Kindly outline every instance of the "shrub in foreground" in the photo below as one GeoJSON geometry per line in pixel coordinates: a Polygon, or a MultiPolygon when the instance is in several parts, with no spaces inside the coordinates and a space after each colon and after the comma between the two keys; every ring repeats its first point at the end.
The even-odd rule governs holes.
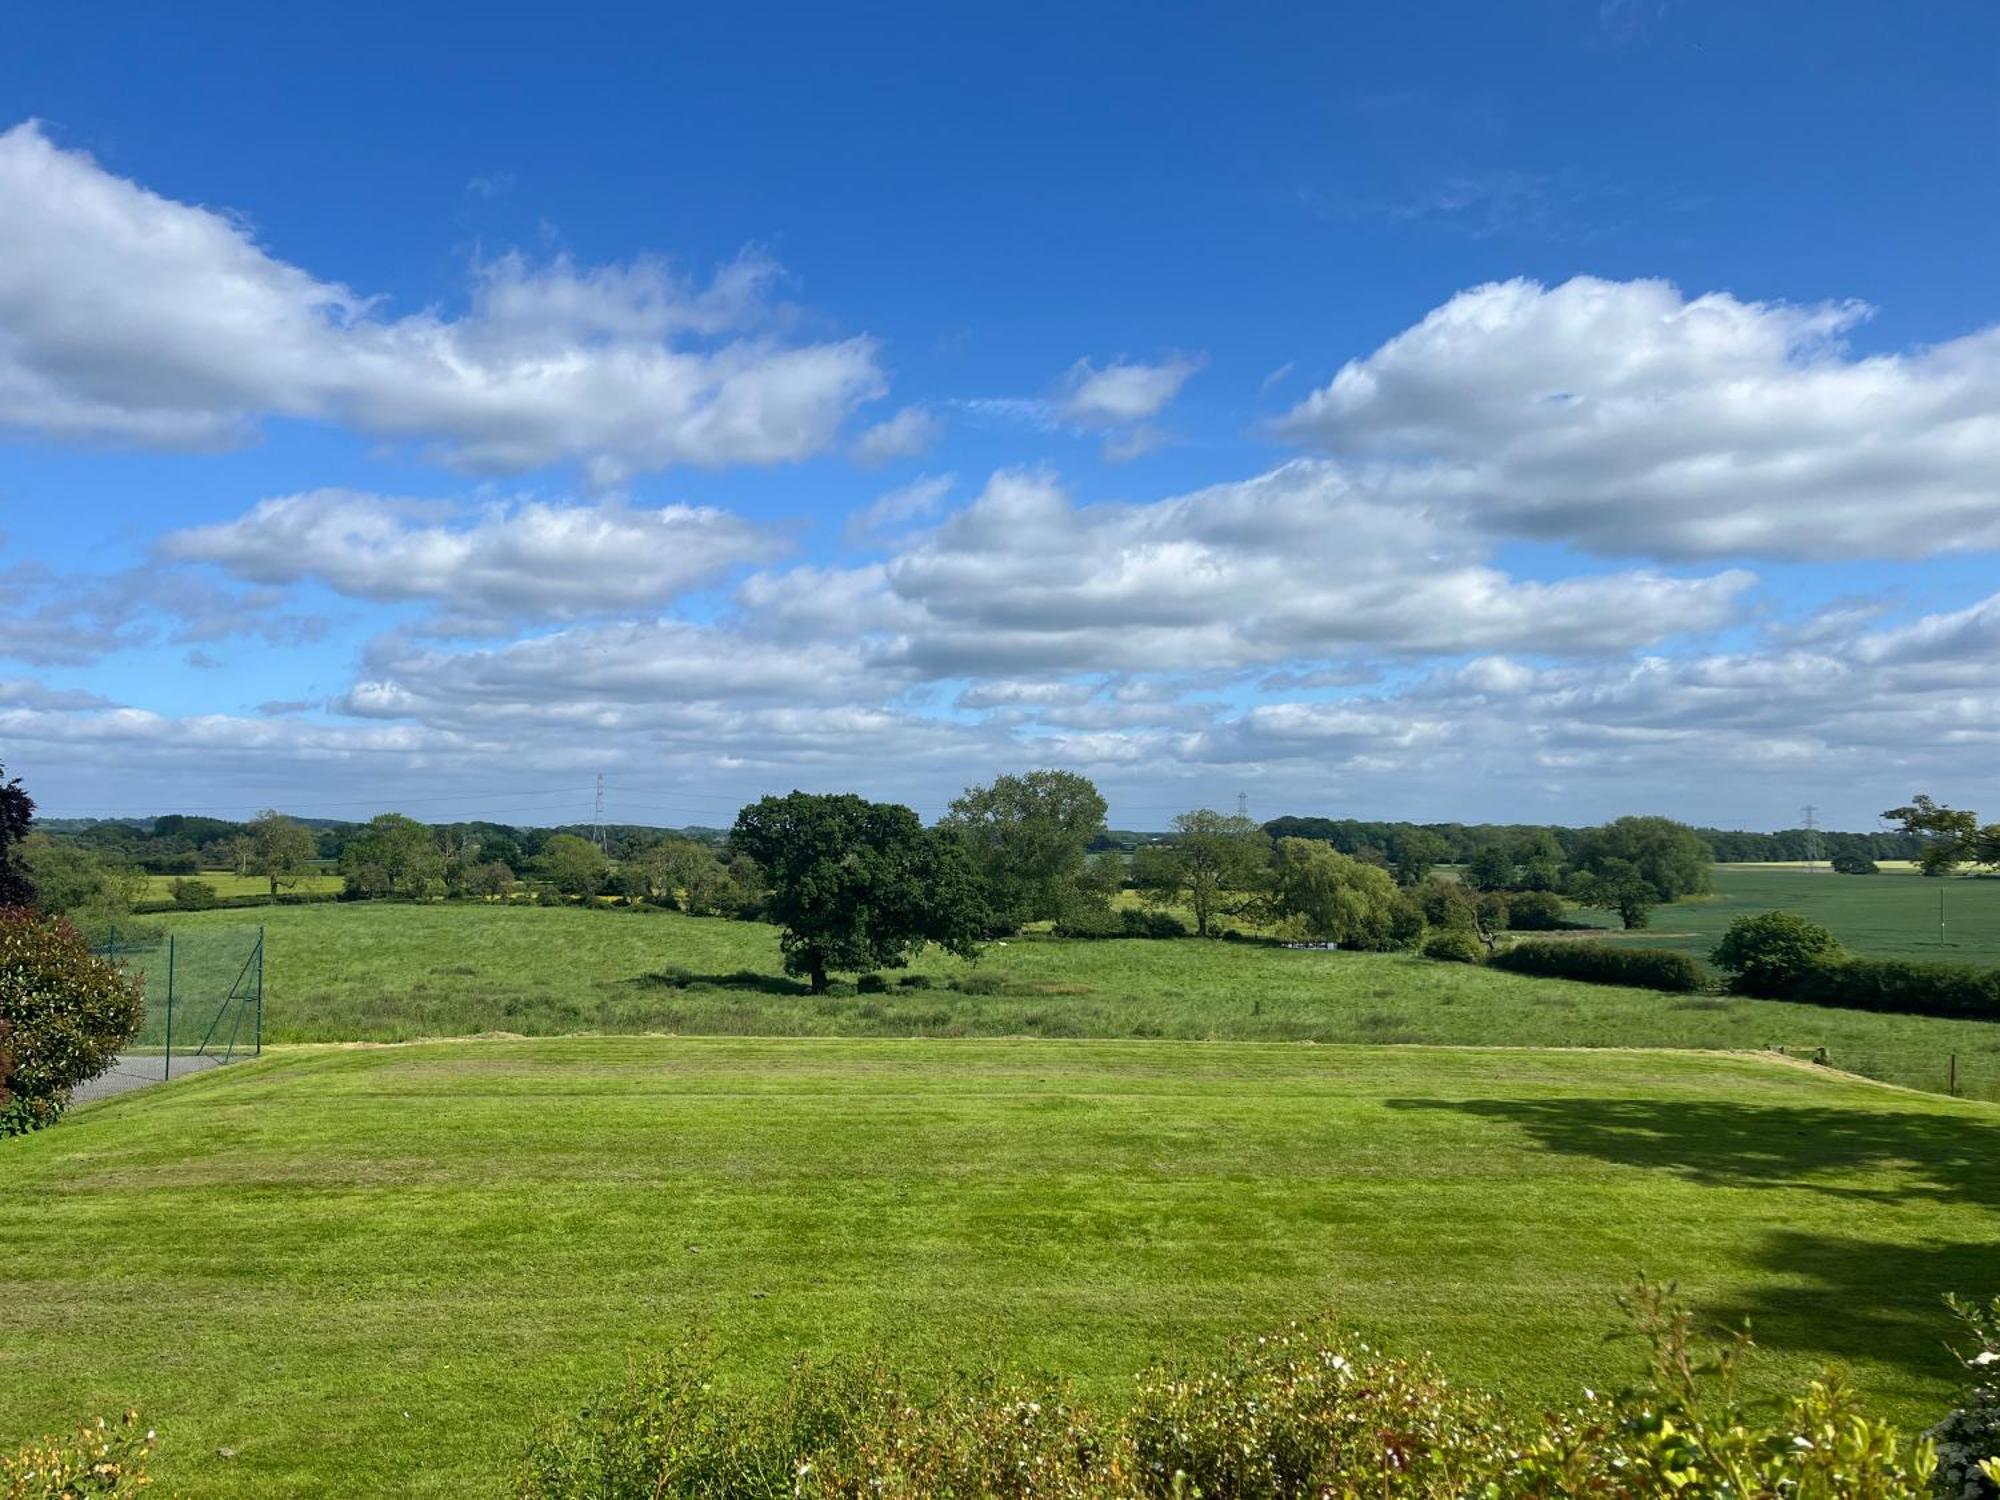
{"type": "Polygon", "coordinates": [[[0,1031],[5,1037],[6,1069],[0,1076],[0,1136],[22,1133],[55,1122],[67,1106],[73,1087],[105,1072],[143,1019],[142,982],[94,955],[67,920],[12,908],[0,910],[0,1031]]]}
{"type": "Polygon", "coordinates": [[[616,1500],[676,1496],[905,1500],[934,1496],[1046,1497],[1050,1500],[1255,1500],[1310,1496],[1541,1500],[1557,1497],[1792,1497],[1798,1500],[1914,1500],[1929,1495],[1933,1448],[1867,1418],[1838,1379],[1823,1378],[1772,1411],[1741,1398],[1736,1379],[1749,1339],[1710,1352],[1692,1348],[1687,1320],[1658,1289],[1643,1286],[1625,1306],[1652,1353],[1645,1376],[1626,1389],[1553,1411],[1517,1413],[1491,1394],[1456,1384],[1430,1361],[1393,1359],[1324,1322],[1286,1327],[1188,1371],[1159,1367],[1143,1376],[1124,1411],[1093,1411],[1064,1386],[953,1378],[926,1399],[881,1367],[797,1368],[779,1392],[761,1397],[728,1388],[709,1345],[684,1344],[592,1408],[539,1425],[519,1469],[517,1492],[530,1500],[616,1500]]]}
{"type": "Polygon", "coordinates": [[[1938,1466],[1933,1480],[1936,1500],[1991,1500],[2000,1495],[2000,1482],[1991,1466],[2000,1458],[2000,1296],[1983,1307],[1948,1296],[1947,1303],[1972,1336],[1975,1348],[1958,1353],[1970,1381],[1959,1406],[1925,1435],[1936,1443],[1938,1466]]]}
{"type": "Polygon", "coordinates": [[[37,1439],[10,1453],[0,1452],[0,1500],[68,1500],[84,1496],[132,1496],[149,1485],[148,1462],[156,1445],[154,1433],[141,1427],[137,1413],[128,1411],[115,1427],[100,1418],[67,1434],[37,1439]]]}
{"type": "Polygon", "coordinates": [[[1501,950],[1490,960],[1494,965],[1518,973],[1645,988],[1678,993],[1695,992],[1704,986],[1701,968],[1685,955],[1665,950],[1622,947],[1599,941],[1528,940],[1501,950]]]}

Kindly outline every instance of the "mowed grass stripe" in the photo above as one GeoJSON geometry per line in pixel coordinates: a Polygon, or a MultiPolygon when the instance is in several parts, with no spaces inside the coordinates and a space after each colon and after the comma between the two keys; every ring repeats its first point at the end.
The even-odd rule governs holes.
{"type": "Polygon", "coordinates": [[[1842,1356],[1877,1409],[1909,1422],[1928,1421],[1951,1388],[1938,1295],[1988,1289],[2000,1239],[2000,1112],[1753,1059],[1673,1053],[1121,1043],[786,1041],[579,1038],[299,1050],[101,1104],[0,1153],[0,1438],[137,1402],[167,1434],[166,1488],[198,1494],[462,1493],[497,1487],[535,1405],[582,1401],[640,1350],[701,1324],[720,1337],[743,1380],[770,1379],[797,1350],[880,1350],[924,1370],[955,1363],[1064,1371],[1111,1395],[1154,1353],[1211,1350],[1225,1335],[1325,1306],[1400,1349],[1432,1349],[1464,1374],[1542,1400],[1624,1373],[1632,1351],[1603,1345],[1612,1294],[1640,1271],[1675,1279],[1709,1313],[1755,1316],[1773,1380],[1842,1356]]]}

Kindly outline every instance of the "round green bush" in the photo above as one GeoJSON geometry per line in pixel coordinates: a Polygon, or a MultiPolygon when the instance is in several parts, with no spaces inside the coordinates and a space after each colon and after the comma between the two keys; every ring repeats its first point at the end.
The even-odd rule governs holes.
{"type": "Polygon", "coordinates": [[[1125,923],[1120,920],[1120,914],[1105,906],[1080,905],[1064,915],[1056,924],[1054,930],[1057,936],[1078,939],[1103,939],[1127,935],[1125,923]]]}
{"type": "Polygon", "coordinates": [[[91,953],[85,941],[66,920],[11,907],[0,911],[0,1056],[0,1136],[18,1134],[53,1123],[65,1110],[74,1087],[107,1071],[144,1016],[141,982],[91,953]]]}
{"type": "Polygon", "coordinates": [[[1731,988],[1741,994],[1774,998],[1786,996],[1817,965],[1842,953],[1840,944],[1825,927],[1790,911],[1770,911],[1733,920],[1710,957],[1717,967],[1732,973],[1731,988]]]}
{"type": "Polygon", "coordinates": [[[1566,925],[1566,904],[1561,896],[1551,891],[1527,891],[1513,894],[1509,900],[1509,926],[1516,931],[1561,931],[1566,925]]]}
{"type": "Polygon", "coordinates": [[[171,882],[170,893],[176,907],[185,910],[208,910],[219,906],[220,900],[216,887],[208,882],[196,879],[179,878],[171,882]]]}
{"type": "Polygon", "coordinates": [[[1422,956],[1440,961],[1475,964],[1483,962],[1486,955],[1484,945],[1474,933],[1462,927],[1451,927],[1432,933],[1422,945],[1422,956]]]}

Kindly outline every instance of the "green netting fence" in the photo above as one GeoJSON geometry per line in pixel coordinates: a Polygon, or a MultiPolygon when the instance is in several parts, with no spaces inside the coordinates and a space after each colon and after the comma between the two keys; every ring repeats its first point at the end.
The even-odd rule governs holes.
{"type": "Polygon", "coordinates": [[[147,1013],[127,1051],[162,1055],[162,1078],[171,1077],[177,1061],[210,1065],[260,1053],[264,994],[264,930],[261,925],[193,929],[165,934],[112,932],[96,951],[144,980],[147,1013]]]}

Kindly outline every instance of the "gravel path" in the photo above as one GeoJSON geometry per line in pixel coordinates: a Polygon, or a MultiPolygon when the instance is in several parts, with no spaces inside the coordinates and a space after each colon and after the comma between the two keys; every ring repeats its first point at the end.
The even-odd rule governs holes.
{"type": "MultiPolygon", "coordinates": [[[[145,1054],[128,1053],[119,1055],[112,1069],[75,1089],[71,1101],[78,1104],[119,1094],[164,1081],[165,1057],[157,1053],[145,1054]]],[[[172,1076],[176,1078],[221,1065],[221,1059],[210,1056],[190,1054],[172,1058],[172,1076]]]]}

